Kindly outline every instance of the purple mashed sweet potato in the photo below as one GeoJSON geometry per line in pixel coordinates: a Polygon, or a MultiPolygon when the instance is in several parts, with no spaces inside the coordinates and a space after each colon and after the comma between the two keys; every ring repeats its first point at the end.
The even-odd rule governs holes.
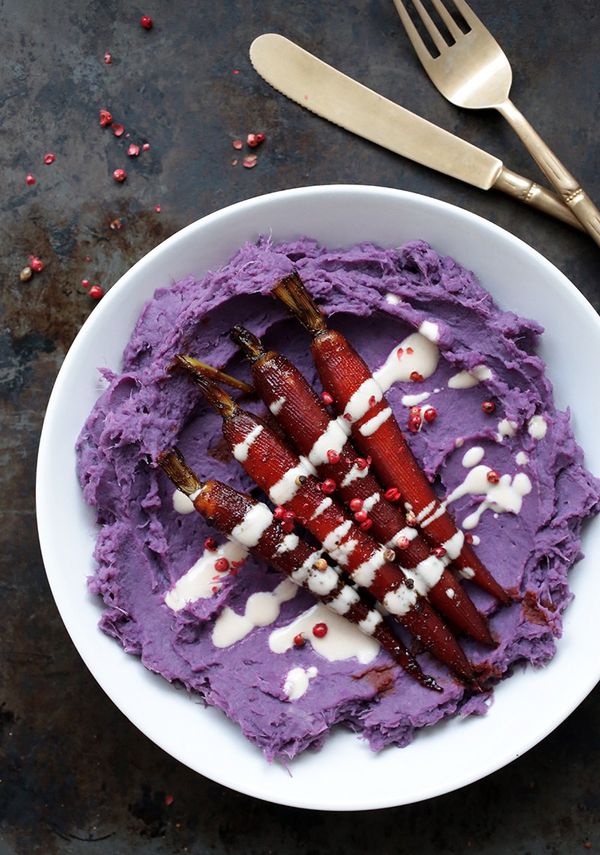
{"type": "MultiPolygon", "coordinates": [[[[344,250],[328,250],[305,238],[277,246],[266,240],[244,246],[226,266],[198,281],[190,277],[157,292],[141,314],[124,354],[121,374],[104,373],[108,385],[84,426],[77,445],[78,473],[86,501],[96,509],[100,528],[95,553],[97,569],[88,586],[104,600],[100,628],[142,659],[144,665],[226,713],[269,758],[289,759],[305,749],[321,745],[334,725],[344,725],[367,739],[372,749],[409,744],[417,730],[452,714],[485,713],[490,694],[471,697],[443,667],[424,654],[418,655],[424,670],[438,678],[444,693],[433,693],[410,680],[381,649],[365,657],[329,658],[316,652],[311,642],[274,653],[270,641],[274,633],[315,605],[310,594],[301,590],[280,604],[273,622],[252,628],[238,642],[218,647],[213,642],[214,626],[227,609],[244,616],[250,595],[273,591],[283,577],[259,562],[248,558],[238,574],[219,577],[196,600],[174,610],[164,597],[203,555],[206,536],[217,536],[197,513],[182,513],[174,508],[172,485],[153,463],[159,452],[176,443],[200,478],[217,478],[245,491],[253,487],[237,462],[225,452],[219,418],[207,407],[186,375],[169,369],[175,355],[184,351],[249,381],[248,371],[227,334],[233,324],[242,323],[292,360],[319,389],[306,334],[268,294],[275,282],[296,267],[313,295],[374,370],[385,361],[392,348],[427,321],[433,323],[441,358],[433,374],[422,381],[396,383],[387,396],[401,426],[406,426],[412,395],[428,393],[421,406],[435,406],[437,418],[407,438],[441,497],[450,494],[474,472],[479,460],[523,486],[514,505],[488,507],[471,530],[477,553],[502,585],[520,599],[505,609],[465,581],[478,607],[487,613],[499,644],[493,651],[466,640],[463,647],[493,685],[519,661],[541,666],[552,658],[570,595],[567,573],[579,556],[582,521],[599,510],[600,483],[584,469],[583,455],[572,434],[568,414],[556,410],[543,362],[535,355],[540,325],[499,309],[474,276],[421,241],[388,251],[366,243],[344,250]],[[460,371],[487,367],[480,382],[453,379],[460,371]],[[301,674],[299,697],[292,697],[290,676],[301,674]],[[484,400],[495,403],[493,414],[482,410],[484,400]]],[[[448,507],[459,525],[463,525],[486,497],[467,490],[448,507]]],[[[250,399],[248,408],[264,414],[264,406],[250,399]]]]}

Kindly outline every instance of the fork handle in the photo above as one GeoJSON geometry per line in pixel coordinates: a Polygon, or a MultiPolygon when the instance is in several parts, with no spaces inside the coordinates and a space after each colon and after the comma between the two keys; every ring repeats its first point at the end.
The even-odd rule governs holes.
{"type": "Polygon", "coordinates": [[[566,205],[552,192],[547,190],[531,180],[503,166],[501,171],[492,188],[505,192],[536,209],[552,216],[582,231],[584,230],[583,226],[566,205]]]}
{"type": "Polygon", "coordinates": [[[581,187],[575,178],[563,165],[528,121],[509,99],[496,106],[498,110],[514,129],[540,168],[558,192],[561,198],[598,245],[600,245],[600,211],[581,187]]]}

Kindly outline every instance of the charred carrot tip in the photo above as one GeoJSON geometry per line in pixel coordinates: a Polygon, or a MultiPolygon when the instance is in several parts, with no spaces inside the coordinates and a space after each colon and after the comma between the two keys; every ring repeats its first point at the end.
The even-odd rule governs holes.
{"type": "Polygon", "coordinates": [[[280,280],[272,290],[272,294],[283,302],[309,332],[315,334],[327,328],[325,319],[305,287],[298,273],[294,272],[280,280]]]}
{"type": "Polygon", "coordinates": [[[198,361],[184,355],[178,355],[176,358],[178,363],[188,371],[210,405],[214,407],[224,418],[231,418],[238,409],[236,402],[223,390],[204,374],[204,373],[195,363],[198,361]]]}
{"type": "Polygon", "coordinates": [[[259,359],[265,352],[260,339],[251,332],[242,326],[236,324],[230,331],[230,337],[240,348],[248,359],[253,362],[259,359]]]}
{"type": "Polygon", "coordinates": [[[193,368],[199,373],[212,380],[217,381],[248,394],[254,393],[254,388],[249,384],[191,356],[176,356],[175,365],[180,364],[187,368],[193,368]]]}
{"type": "Polygon", "coordinates": [[[423,677],[418,679],[424,687],[439,693],[443,692],[443,688],[438,684],[434,678],[428,675],[423,674],[423,677]]]}
{"type": "Polygon", "coordinates": [[[157,462],[166,474],[180,491],[189,496],[198,490],[203,486],[195,474],[186,463],[182,454],[176,447],[170,450],[162,452],[158,457],[157,462]]]}

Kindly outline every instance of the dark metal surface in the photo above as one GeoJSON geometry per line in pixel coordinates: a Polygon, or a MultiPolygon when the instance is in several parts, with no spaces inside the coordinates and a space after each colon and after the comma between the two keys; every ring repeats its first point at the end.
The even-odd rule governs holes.
{"type": "MultiPolygon", "coordinates": [[[[161,239],[210,211],[260,193],[300,185],[348,182],[378,184],[412,190],[459,204],[502,225],[544,253],[600,308],[599,253],[592,241],[497,194],[485,194],[442,177],[360,141],[314,117],[272,92],[252,71],[247,58],[249,42],[263,31],[282,33],[392,99],[504,158],[511,168],[535,176],[536,169],[500,117],[457,110],[435,93],[407,44],[391,0],[296,0],[198,2],[150,0],[144,7],[116,2],[0,0],[3,37],[0,95],[0,143],[2,271],[0,343],[2,430],[0,586],[3,619],[0,652],[0,853],[251,853],[302,852],[312,855],[373,851],[401,853],[572,853],[600,847],[600,695],[597,689],[557,731],[523,758],[480,783],[425,804],[357,816],[311,813],[273,806],[230,792],[187,770],[144,738],[107,699],[85,668],[65,632],[47,586],[35,532],[33,489],[36,449],[47,397],[67,348],[94,304],[80,284],[83,277],[107,287],[161,239]],[[268,136],[255,169],[245,169],[230,140],[261,130],[268,136]],[[97,124],[100,107],[108,107],[133,137],[117,139],[97,124]],[[23,284],[18,276],[30,253],[42,257],[47,268],[23,284]],[[128,142],[148,140],[152,148],[134,161],[126,156],[128,142]],[[147,33],[137,23],[142,12],[154,16],[155,29],[147,33]],[[130,176],[122,186],[110,177],[115,167],[126,167],[130,176]],[[57,153],[54,165],[41,163],[46,151],[57,153]],[[119,231],[108,226],[118,216],[124,223],[119,231]],[[38,179],[34,187],[25,184],[28,171],[38,179]],[[111,66],[102,61],[106,49],[114,55],[111,66]]],[[[600,197],[598,6],[595,0],[473,0],[473,5],[506,50],[515,70],[514,99],[598,201],[600,197]]]]}

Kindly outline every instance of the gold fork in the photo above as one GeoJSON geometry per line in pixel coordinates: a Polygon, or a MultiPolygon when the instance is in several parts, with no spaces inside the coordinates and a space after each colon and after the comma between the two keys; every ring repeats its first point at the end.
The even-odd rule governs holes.
{"type": "Polygon", "coordinates": [[[543,172],[594,240],[600,245],[600,211],[574,178],[508,97],[512,81],[512,71],[508,59],[497,42],[464,0],[452,0],[470,31],[464,33],[441,0],[430,0],[455,43],[449,44],[420,0],[411,0],[415,8],[440,55],[435,58],[425,44],[407,12],[402,0],[393,0],[409,38],[425,70],[440,93],[457,106],[471,109],[492,108],[498,110],[513,128],[543,172]]]}

